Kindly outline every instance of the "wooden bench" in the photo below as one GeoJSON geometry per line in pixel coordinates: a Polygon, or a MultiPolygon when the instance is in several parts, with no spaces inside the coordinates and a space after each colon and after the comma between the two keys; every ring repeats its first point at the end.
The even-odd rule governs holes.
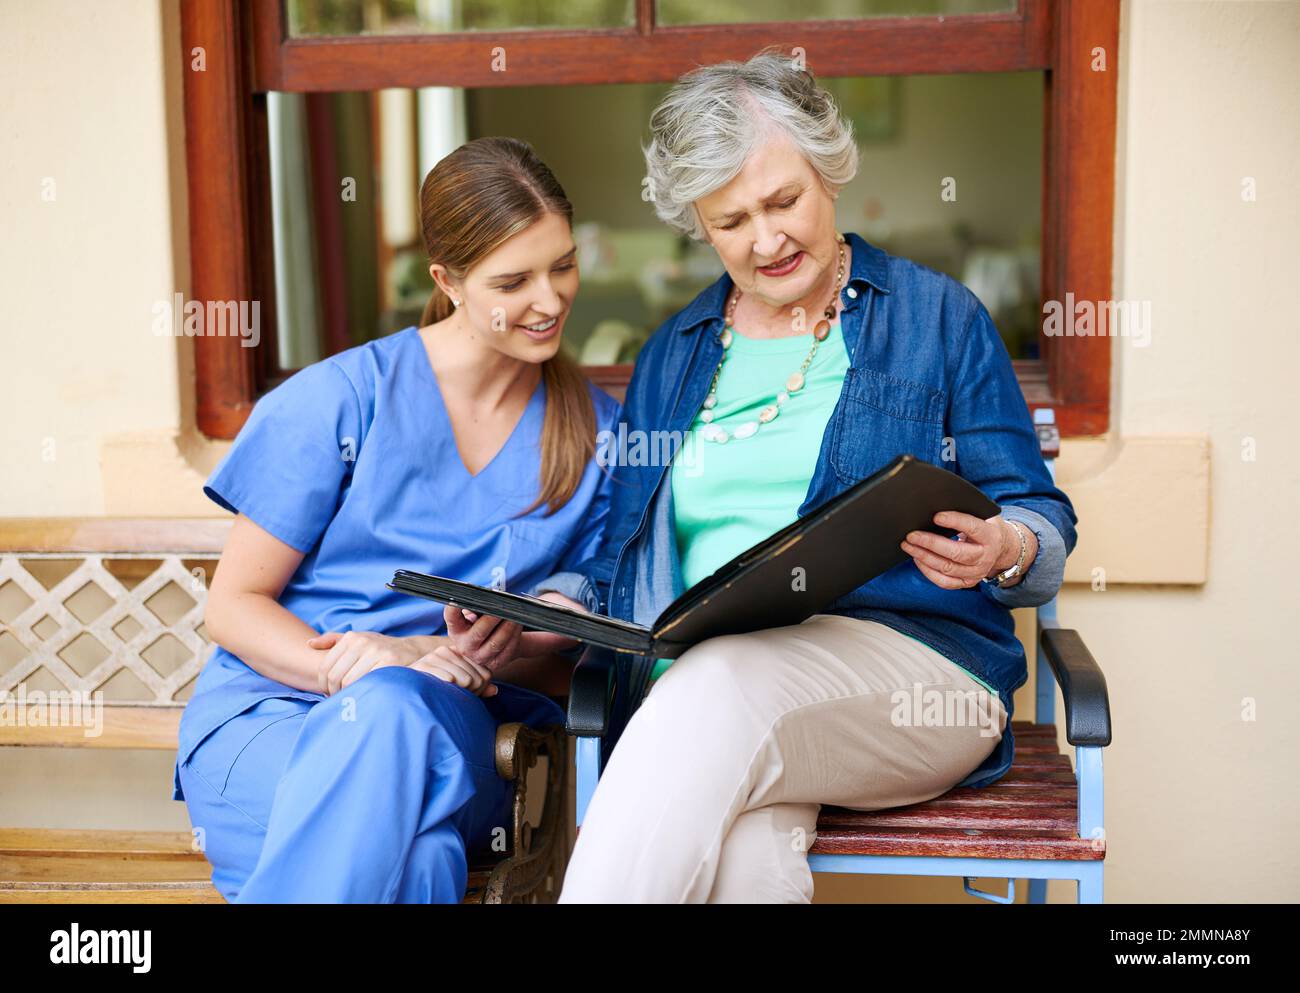
{"type": "MultiPolygon", "coordinates": [[[[1102,902],[1106,843],[1103,824],[1102,751],[1112,739],[1105,677],[1076,631],[1058,627],[1055,600],[1037,609],[1035,721],[1011,721],[1016,748],[1011,769],[991,787],[954,789],[925,803],[868,813],[824,804],[808,859],[812,872],[960,876],[966,893],[996,903],[1014,903],[1016,878],[1029,879],[1028,902],[1045,903],[1047,879],[1076,880],[1078,902],[1102,902]],[[1054,690],[1059,683],[1063,694],[1067,742],[1075,747],[1075,764],[1058,748],[1054,690]],[[1005,896],[975,889],[972,878],[1006,878],[1009,886],[1005,896]]],[[[577,823],[580,827],[606,757],[601,753],[616,686],[613,653],[589,650],[574,672],[568,715],[568,732],[577,737],[577,823]]],[[[1042,455],[1054,479],[1060,438],[1050,409],[1038,409],[1034,416],[1042,455]]]]}
{"type": "MultiPolygon", "coordinates": [[[[31,695],[56,690],[65,702],[72,693],[103,692],[102,733],[90,737],[80,722],[45,726],[0,719],[0,746],[176,750],[180,714],[211,648],[202,624],[207,585],[231,523],[229,519],[0,519],[0,697],[13,705],[31,695]]],[[[225,903],[210,881],[211,867],[187,831],[163,831],[0,828],[0,903],[108,902],[225,903]]],[[[568,852],[566,824],[567,737],[561,724],[541,732],[513,722],[497,729],[496,770],[516,785],[511,847],[494,860],[471,865],[465,903],[551,902],[558,893],[568,852]],[[539,813],[529,811],[529,773],[543,756],[547,759],[539,813]]],[[[158,785],[170,795],[170,778],[158,785]]]]}

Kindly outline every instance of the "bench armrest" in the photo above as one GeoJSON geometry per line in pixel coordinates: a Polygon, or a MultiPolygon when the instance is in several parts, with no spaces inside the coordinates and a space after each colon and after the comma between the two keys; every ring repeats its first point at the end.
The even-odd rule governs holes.
{"type": "Polygon", "coordinates": [[[1076,630],[1049,627],[1042,629],[1040,638],[1042,647],[1062,690],[1066,719],[1066,737],[1069,744],[1107,746],[1111,743],[1111,726],[1107,686],[1101,669],[1076,630]]]}
{"type": "Polygon", "coordinates": [[[615,651],[589,644],[572,673],[565,730],[571,735],[603,737],[608,731],[616,679],[615,651]]]}

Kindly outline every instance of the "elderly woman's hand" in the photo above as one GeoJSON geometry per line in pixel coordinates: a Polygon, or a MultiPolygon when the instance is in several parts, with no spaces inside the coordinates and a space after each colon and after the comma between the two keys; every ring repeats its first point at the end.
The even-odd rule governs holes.
{"type": "Polygon", "coordinates": [[[1020,533],[1024,534],[1026,545],[1025,561],[1020,574],[1008,586],[1019,582],[1032,562],[1037,550],[1037,540],[1032,530],[1015,525],[999,515],[983,520],[972,515],[951,511],[937,513],[933,519],[935,524],[960,531],[955,539],[922,531],[910,531],[901,546],[914,560],[921,573],[935,585],[952,590],[974,587],[984,579],[1011,567],[1020,558],[1020,533]]]}

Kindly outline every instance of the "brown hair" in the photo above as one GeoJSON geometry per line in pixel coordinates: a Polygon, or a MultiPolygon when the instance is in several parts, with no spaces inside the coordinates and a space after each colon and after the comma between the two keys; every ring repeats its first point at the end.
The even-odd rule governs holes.
{"type": "MultiPolygon", "coordinates": [[[[551,212],[561,215],[572,225],[572,207],[557,179],[526,142],[508,137],[484,137],[468,141],[439,161],[426,177],[421,188],[421,216],[424,245],[430,262],[443,265],[458,279],[503,242],[551,212]]],[[[528,513],[545,502],[551,515],[573,497],[595,449],[596,420],[588,383],[576,364],[561,351],[541,365],[547,399],[541,442],[540,490],[536,501],[521,513],[528,513]]],[[[455,308],[436,283],[422,314],[421,326],[447,318],[455,308]]]]}

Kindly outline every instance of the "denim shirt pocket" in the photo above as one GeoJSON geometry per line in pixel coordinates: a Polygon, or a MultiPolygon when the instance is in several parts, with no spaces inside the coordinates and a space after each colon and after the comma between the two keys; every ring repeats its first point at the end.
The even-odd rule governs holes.
{"type": "Polygon", "coordinates": [[[906,453],[938,465],[943,457],[944,418],[947,398],[946,391],[919,382],[903,379],[866,368],[851,368],[846,372],[843,400],[837,413],[831,450],[831,462],[841,483],[853,484],[877,471],[898,455],[906,453]]]}

